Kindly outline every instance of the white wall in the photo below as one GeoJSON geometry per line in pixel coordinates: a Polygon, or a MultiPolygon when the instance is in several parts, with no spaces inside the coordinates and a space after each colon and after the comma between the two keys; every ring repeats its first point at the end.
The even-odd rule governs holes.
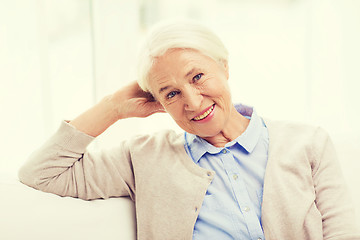
{"type": "Polygon", "coordinates": [[[44,58],[43,40],[40,36],[41,31],[39,24],[40,19],[38,7],[35,1],[1,1],[0,14],[0,79],[1,83],[0,92],[0,105],[1,113],[0,124],[1,136],[0,143],[2,155],[0,162],[0,169],[12,167],[20,162],[20,158],[24,159],[24,153],[30,151],[36,146],[35,142],[44,136],[48,124],[44,121],[50,119],[44,115],[43,108],[46,108],[47,103],[43,101],[43,93],[42,89],[46,78],[46,72],[43,71],[43,65],[47,64],[44,58]],[[31,136],[36,136],[34,141],[31,136]]]}
{"type": "Polygon", "coordinates": [[[1,119],[0,129],[3,136],[0,141],[2,156],[0,160],[0,168],[14,171],[38,145],[56,129],[61,119],[74,117],[85,108],[91,106],[93,101],[92,90],[93,83],[89,1],[26,0],[0,1],[0,75],[1,119]]]}

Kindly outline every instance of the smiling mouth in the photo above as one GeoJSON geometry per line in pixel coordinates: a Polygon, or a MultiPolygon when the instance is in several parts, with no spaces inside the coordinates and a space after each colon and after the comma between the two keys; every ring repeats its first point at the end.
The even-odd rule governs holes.
{"type": "Polygon", "coordinates": [[[210,114],[213,110],[215,105],[212,105],[209,109],[202,114],[197,116],[193,118],[193,120],[198,121],[205,119],[206,117],[210,115],[210,114]]]}

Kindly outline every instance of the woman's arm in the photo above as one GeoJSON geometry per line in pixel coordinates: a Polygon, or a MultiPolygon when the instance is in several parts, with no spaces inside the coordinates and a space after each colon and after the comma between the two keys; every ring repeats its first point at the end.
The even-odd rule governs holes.
{"type": "Polygon", "coordinates": [[[360,240],[360,234],[356,226],[355,213],[346,183],[341,171],[341,167],[337,159],[335,148],[330,138],[325,131],[319,129],[317,135],[314,139],[314,147],[315,159],[317,159],[313,173],[313,179],[316,196],[316,204],[322,216],[323,234],[323,239],[350,240],[360,240]]]}
{"type": "Polygon", "coordinates": [[[146,93],[142,92],[136,83],[132,83],[113,94],[104,98],[104,99],[94,106],[69,123],[63,122],[57,132],[39,149],[33,153],[19,171],[19,177],[22,182],[36,189],[57,194],[61,196],[65,196],[78,197],[84,199],[88,199],[105,198],[119,196],[129,196],[134,197],[135,187],[132,164],[129,147],[126,142],[120,143],[116,148],[105,151],[88,151],[87,147],[93,139],[104,131],[112,124],[120,119],[131,117],[145,117],[157,112],[163,112],[162,107],[156,102],[151,99],[146,93]]]}

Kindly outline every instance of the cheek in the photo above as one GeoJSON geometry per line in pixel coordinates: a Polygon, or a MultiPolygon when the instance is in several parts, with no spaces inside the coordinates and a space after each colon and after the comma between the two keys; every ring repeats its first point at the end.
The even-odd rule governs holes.
{"type": "Polygon", "coordinates": [[[213,80],[212,83],[205,86],[204,85],[203,92],[205,92],[210,96],[217,97],[222,99],[227,98],[227,97],[230,93],[230,91],[228,85],[220,80],[213,80]]]}
{"type": "Polygon", "coordinates": [[[217,102],[223,110],[227,111],[232,105],[230,90],[227,84],[224,84],[223,83],[219,84],[210,86],[209,87],[207,90],[208,96],[217,102]]]}

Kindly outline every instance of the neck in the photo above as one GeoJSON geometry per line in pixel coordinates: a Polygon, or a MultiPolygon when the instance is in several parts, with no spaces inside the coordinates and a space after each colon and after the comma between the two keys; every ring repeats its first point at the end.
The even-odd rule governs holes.
{"type": "Polygon", "coordinates": [[[231,110],[230,115],[223,130],[216,135],[211,137],[205,137],[204,139],[213,145],[217,147],[224,147],[226,143],[233,141],[235,139],[243,133],[246,129],[248,125],[250,120],[243,116],[238,112],[237,111],[234,106],[233,106],[231,110]]]}

